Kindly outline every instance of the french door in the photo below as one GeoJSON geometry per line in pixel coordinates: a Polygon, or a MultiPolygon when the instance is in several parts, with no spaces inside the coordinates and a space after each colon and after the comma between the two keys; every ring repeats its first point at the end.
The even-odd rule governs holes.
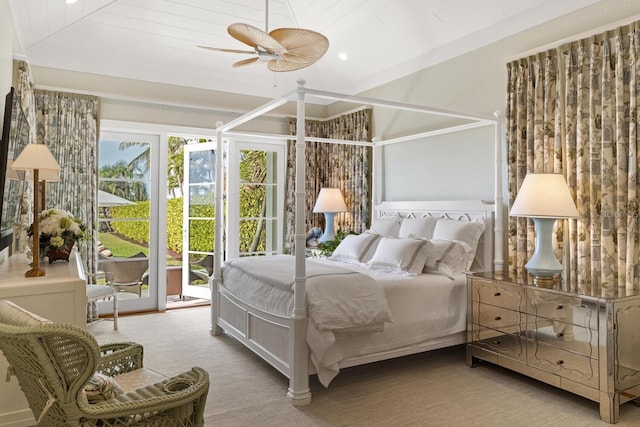
{"type": "MultiPolygon", "coordinates": [[[[226,197],[227,203],[226,208],[227,234],[224,259],[242,256],[282,253],[284,244],[285,154],[285,142],[273,143],[228,141],[226,145],[228,157],[228,169],[225,178],[227,182],[226,197]]],[[[204,299],[210,298],[209,279],[213,273],[213,263],[215,236],[216,157],[216,142],[184,145],[185,176],[183,205],[183,294],[204,299]]]]}
{"type": "MultiPolygon", "coordinates": [[[[98,146],[98,230],[99,250],[98,269],[100,273],[102,263],[106,262],[124,272],[122,276],[128,276],[134,267],[141,263],[141,259],[147,259],[146,267],[135,280],[129,277],[118,283],[119,277],[115,274],[110,278],[119,289],[119,311],[124,312],[156,309],[158,305],[157,273],[158,269],[158,173],[160,136],[156,134],[134,133],[102,130],[98,146]],[[130,285],[131,282],[137,282],[136,286],[130,285]]],[[[100,304],[100,313],[107,313],[111,311],[111,304],[100,304]]]]}
{"type": "Polygon", "coordinates": [[[250,142],[236,141],[228,141],[229,169],[228,173],[227,212],[227,259],[243,256],[270,255],[283,252],[284,238],[285,163],[285,142],[250,142]]]}
{"type": "Polygon", "coordinates": [[[216,159],[217,153],[215,141],[206,143],[190,144],[184,146],[184,171],[183,220],[182,290],[182,295],[205,299],[211,299],[209,279],[213,273],[213,265],[215,234],[215,223],[216,159]]]}

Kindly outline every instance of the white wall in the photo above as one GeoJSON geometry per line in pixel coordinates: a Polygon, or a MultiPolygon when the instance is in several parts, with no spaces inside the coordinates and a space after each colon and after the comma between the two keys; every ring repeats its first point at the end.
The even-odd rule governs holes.
{"type": "MultiPolygon", "coordinates": [[[[13,24],[8,6],[7,0],[0,0],[0,96],[0,112],[4,112],[5,96],[9,91],[12,84],[12,70],[14,29],[13,24]]],[[[8,253],[8,249],[0,252],[0,263],[4,262],[8,253]]],[[[0,133],[2,124],[0,121],[0,133]]]]}
{"type": "Polygon", "coordinates": [[[468,130],[450,135],[431,136],[428,140],[419,140],[386,146],[383,152],[382,171],[384,175],[378,178],[384,185],[381,200],[432,200],[477,199],[494,200],[493,182],[495,170],[494,151],[494,126],[468,130]],[[471,150],[474,155],[468,155],[471,150]]]}

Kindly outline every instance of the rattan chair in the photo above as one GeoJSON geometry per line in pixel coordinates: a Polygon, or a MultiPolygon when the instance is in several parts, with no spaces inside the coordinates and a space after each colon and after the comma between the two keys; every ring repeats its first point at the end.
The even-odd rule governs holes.
{"type": "Polygon", "coordinates": [[[105,396],[103,400],[88,399],[88,385],[94,383],[96,378],[114,378],[116,383],[128,376],[143,371],[143,347],[134,343],[119,343],[100,346],[92,336],[83,329],[74,325],[51,322],[25,310],[9,301],[0,300],[0,348],[10,364],[10,372],[16,376],[39,426],[102,426],[106,427],[125,426],[204,426],[203,415],[209,384],[208,374],[203,369],[195,367],[179,375],[127,393],[105,396]]]}

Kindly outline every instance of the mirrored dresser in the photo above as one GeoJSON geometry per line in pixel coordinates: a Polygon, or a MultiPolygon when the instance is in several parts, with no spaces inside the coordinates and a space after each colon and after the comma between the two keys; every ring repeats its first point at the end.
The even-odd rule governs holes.
{"type": "Polygon", "coordinates": [[[562,283],[558,283],[552,288],[536,287],[525,277],[516,278],[500,273],[476,273],[468,276],[467,365],[474,368],[482,360],[496,364],[587,398],[599,403],[601,420],[611,423],[619,422],[619,405],[640,397],[640,290],[626,290],[622,288],[605,288],[589,293],[564,289],[562,283]]]}

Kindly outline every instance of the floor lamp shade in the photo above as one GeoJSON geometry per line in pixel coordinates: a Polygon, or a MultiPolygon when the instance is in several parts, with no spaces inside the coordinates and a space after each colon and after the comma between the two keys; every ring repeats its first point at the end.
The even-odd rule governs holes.
{"type": "Polygon", "coordinates": [[[322,188],[319,194],[315,205],[313,209],[313,213],[323,213],[325,217],[325,230],[318,241],[320,243],[331,241],[335,239],[334,223],[335,213],[348,211],[342,194],[340,190],[336,188],[322,188]]]}
{"type": "Polygon", "coordinates": [[[535,276],[536,284],[550,284],[555,276],[563,272],[564,268],[555,255],[552,242],[552,234],[555,221],[560,218],[578,218],[579,214],[564,177],[560,174],[548,173],[531,173],[526,176],[519,190],[510,212],[511,216],[525,217],[532,218],[535,227],[536,235],[535,249],[533,255],[524,267],[535,276]]]}
{"type": "Polygon", "coordinates": [[[47,273],[39,265],[39,219],[38,217],[40,212],[38,196],[37,185],[40,181],[40,172],[49,176],[53,173],[54,174],[60,170],[60,166],[46,146],[42,144],[28,144],[15,160],[11,166],[12,170],[18,171],[22,170],[27,171],[33,170],[34,192],[34,197],[33,210],[34,214],[33,227],[33,263],[32,268],[25,273],[25,277],[36,277],[43,276],[47,273]]]}

